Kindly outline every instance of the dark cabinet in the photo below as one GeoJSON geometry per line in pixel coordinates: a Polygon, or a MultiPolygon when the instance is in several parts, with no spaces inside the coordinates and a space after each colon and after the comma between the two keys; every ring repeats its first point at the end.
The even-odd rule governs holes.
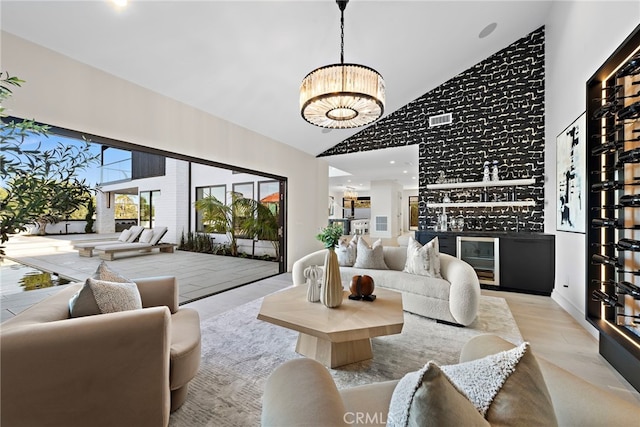
{"type": "Polygon", "coordinates": [[[420,230],[415,233],[415,239],[423,245],[437,236],[439,243],[439,251],[457,257],[457,236],[474,237],[486,237],[499,238],[499,286],[482,285],[486,288],[550,296],[554,287],[555,273],[555,236],[548,234],[530,233],[470,232],[446,232],[424,231],[420,230]]]}
{"type": "Polygon", "coordinates": [[[508,289],[549,296],[554,288],[555,264],[555,248],[553,236],[540,236],[534,239],[519,237],[500,238],[500,287],[508,289]]]}

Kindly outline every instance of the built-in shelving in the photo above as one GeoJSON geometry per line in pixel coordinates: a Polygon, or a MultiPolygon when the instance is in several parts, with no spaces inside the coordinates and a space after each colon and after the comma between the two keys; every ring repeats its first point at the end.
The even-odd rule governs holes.
{"type": "Polygon", "coordinates": [[[500,187],[526,186],[535,184],[535,178],[525,178],[523,179],[504,180],[494,181],[481,181],[467,182],[453,183],[431,184],[427,184],[425,188],[432,190],[461,189],[468,188],[477,188],[500,187]]]}
{"type": "Polygon", "coordinates": [[[491,208],[512,207],[522,207],[535,206],[535,201],[528,200],[526,201],[514,201],[492,202],[460,202],[438,203],[428,203],[426,208],[436,208],[459,207],[487,207],[491,208]]]}
{"type": "Polygon", "coordinates": [[[640,391],[640,333],[635,316],[640,315],[640,299],[623,287],[640,287],[640,252],[620,249],[616,246],[622,239],[640,240],[640,234],[635,227],[639,225],[640,211],[637,206],[623,207],[622,197],[638,194],[638,188],[627,184],[633,182],[640,172],[640,164],[635,159],[622,155],[640,147],[640,142],[636,138],[640,129],[640,116],[633,113],[640,72],[637,62],[640,58],[640,24],[627,39],[597,71],[586,84],[587,106],[587,152],[592,153],[587,159],[587,185],[586,278],[586,318],[599,332],[599,352],[626,379],[640,391]],[[615,183],[610,187],[602,186],[602,183],[615,183]]]}

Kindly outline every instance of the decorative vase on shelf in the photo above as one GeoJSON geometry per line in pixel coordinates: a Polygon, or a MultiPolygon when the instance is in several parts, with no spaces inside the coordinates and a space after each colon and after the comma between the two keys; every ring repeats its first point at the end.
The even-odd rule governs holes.
{"type": "Polygon", "coordinates": [[[343,298],[343,291],[337,255],[334,248],[328,248],[325,256],[324,273],[320,295],[320,300],[326,307],[333,308],[339,307],[341,305],[343,298]]]}
{"type": "Polygon", "coordinates": [[[314,265],[307,267],[304,271],[304,277],[306,278],[306,282],[308,286],[307,297],[308,302],[319,302],[320,299],[322,280],[321,281],[322,272],[319,267],[314,265]]]}
{"type": "Polygon", "coordinates": [[[483,165],[483,177],[482,181],[485,182],[489,182],[490,180],[490,173],[489,162],[487,161],[485,161],[483,165]]]}

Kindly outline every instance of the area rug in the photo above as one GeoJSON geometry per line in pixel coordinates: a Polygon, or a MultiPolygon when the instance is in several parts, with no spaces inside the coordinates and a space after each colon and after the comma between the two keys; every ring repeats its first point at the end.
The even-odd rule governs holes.
{"type": "MultiPolygon", "coordinates": [[[[258,320],[257,315],[263,299],[258,299],[203,322],[201,326],[202,334],[202,358],[200,370],[190,385],[188,396],[183,406],[171,415],[170,427],[216,426],[260,426],[262,395],[266,379],[275,368],[288,360],[300,357],[294,350],[297,336],[296,332],[258,320]]],[[[522,337],[506,302],[503,298],[481,296],[478,318],[468,327],[457,327],[438,323],[432,320],[405,312],[405,323],[401,334],[372,339],[374,359],[348,365],[330,370],[339,388],[401,378],[405,373],[419,369],[429,360],[442,364],[457,363],[462,345],[477,334],[494,333],[515,344],[522,343],[522,337]]]]}

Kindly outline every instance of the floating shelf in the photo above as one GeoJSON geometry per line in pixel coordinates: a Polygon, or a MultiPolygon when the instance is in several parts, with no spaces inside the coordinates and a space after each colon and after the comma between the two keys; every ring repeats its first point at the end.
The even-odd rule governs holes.
{"type": "Polygon", "coordinates": [[[535,178],[527,178],[523,179],[505,180],[482,182],[484,181],[455,183],[433,184],[427,184],[426,188],[432,190],[458,189],[459,188],[475,188],[498,187],[526,186],[535,184],[535,178]]]}
{"type": "Polygon", "coordinates": [[[532,200],[526,201],[516,201],[494,202],[461,202],[439,203],[427,203],[427,208],[431,208],[462,207],[488,207],[492,208],[509,207],[520,207],[535,206],[536,202],[532,200]]]}

